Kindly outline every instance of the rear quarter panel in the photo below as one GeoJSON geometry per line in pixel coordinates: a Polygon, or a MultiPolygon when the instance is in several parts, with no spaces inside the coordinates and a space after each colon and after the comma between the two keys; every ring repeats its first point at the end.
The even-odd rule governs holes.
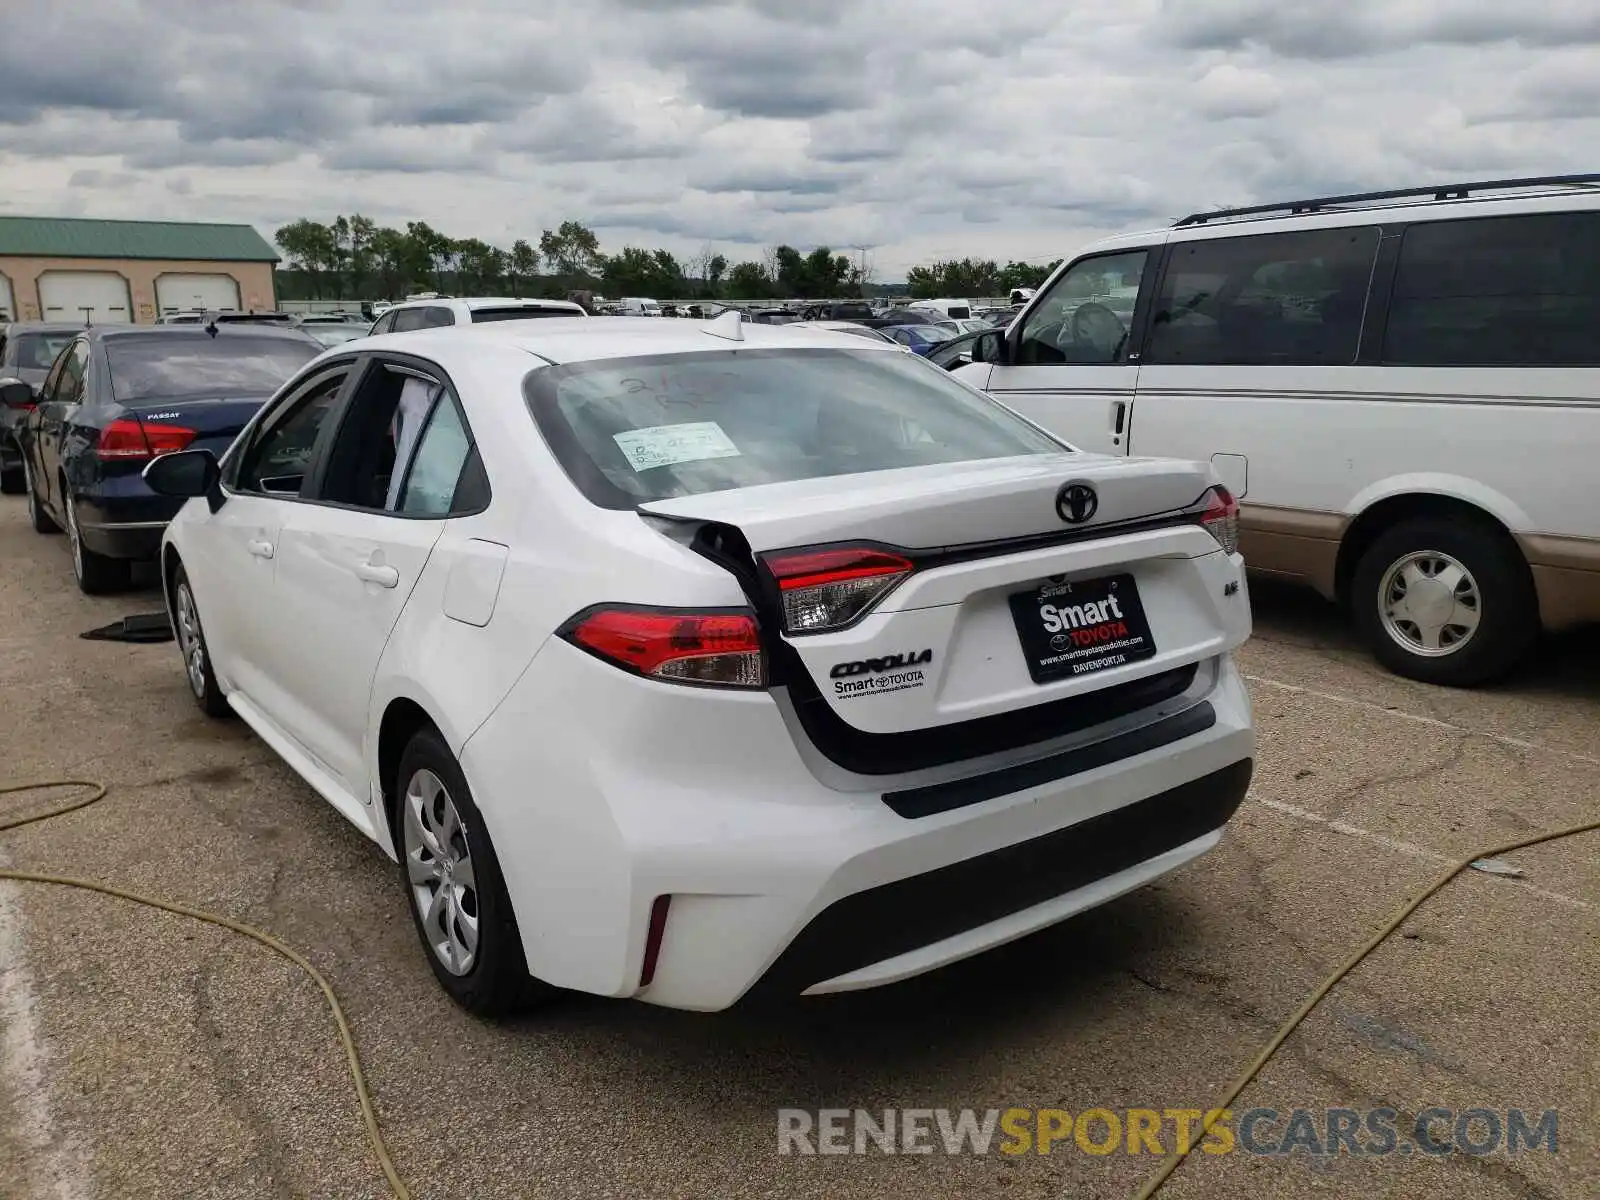
{"type": "Polygon", "coordinates": [[[1448,369],[1361,367],[1220,367],[1151,365],[1141,368],[1131,430],[1133,453],[1205,459],[1217,454],[1245,455],[1249,462],[1245,506],[1263,505],[1354,517],[1379,500],[1401,493],[1423,491],[1452,496],[1480,506],[1514,531],[1600,538],[1600,472],[1594,471],[1594,448],[1600,441],[1600,369],[1448,369]]]}

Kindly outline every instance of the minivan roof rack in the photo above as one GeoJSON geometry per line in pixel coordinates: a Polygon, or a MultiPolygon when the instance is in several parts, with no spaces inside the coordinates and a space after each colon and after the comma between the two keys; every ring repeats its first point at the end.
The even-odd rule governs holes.
{"type": "Polygon", "coordinates": [[[1600,174],[1593,173],[1483,181],[1377,191],[1192,213],[1174,223],[1173,228],[1202,225],[1215,220],[1273,214],[1306,215],[1332,209],[1373,205],[1392,200],[1418,198],[1441,201],[1466,199],[1470,194],[1536,188],[1593,188],[1600,185],[1600,174]]]}

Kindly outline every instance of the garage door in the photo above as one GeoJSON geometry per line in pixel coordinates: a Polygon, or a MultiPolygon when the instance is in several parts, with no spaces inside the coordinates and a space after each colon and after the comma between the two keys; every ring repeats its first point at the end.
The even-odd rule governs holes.
{"type": "Polygon", "coordinates": [[[95,324],[128,323],[132,320],[128,287],[122,276],[109,272],[48,271],[39,275],[38,284],[43,319],[47,321],[89,322],[95,324]]]}
{"type": "Polygon", "coordinates": [[[4,275],[0,275],[0,320],[17,320],[19,315],[13,305],[14,298],[10,282],[4,275]]]}
{"type": "Polygon", "coordinates": [[[156,279],[155,286],[157,305],[162,315],[195,310],[237,310],[239,306],[239,290],[237,281],[231,275],[208,273],[194,274],[163,274],[156,279]]]}

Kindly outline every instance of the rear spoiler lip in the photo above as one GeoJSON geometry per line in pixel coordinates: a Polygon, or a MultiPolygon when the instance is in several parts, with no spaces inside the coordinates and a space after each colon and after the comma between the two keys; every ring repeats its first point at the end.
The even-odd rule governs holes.
{"type": "MultiPolygon", "coordinates": [[[[775,554],[801,553],[815,550],[858,547],[899,555],[910,559],[918,569],[1088,541],[1110,536],[1163,528],[1192,521],[1204,509],[1214,485],[1209,485],[1188,505],[1158,513],[1120,521],[1076,527],[1016,537],[948,545],[913,548],[867,538],[846,538],[752,553],[757,562],[775,554]]],[[[641,504],[634,510],[644,522],[673,537],[669,530],[682,529],[685,543],[692,544],[697,529],[714,526],[736,529],[738,523],[706,517],[683,516],[653,511],[641,504]]]]}

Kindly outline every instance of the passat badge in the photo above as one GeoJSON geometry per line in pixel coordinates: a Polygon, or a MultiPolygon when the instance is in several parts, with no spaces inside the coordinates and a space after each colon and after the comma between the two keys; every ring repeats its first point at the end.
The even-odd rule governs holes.
{"type": "Polygon", "coordinates": [[[1055,503],[1057,513],[1064,522],[1071,524],[1081,524],[1093,518],[1098,508],[1098,497],[1094,489],[1086,483],[1078,482],[1071,482],[1062,486],[1057,493],[1055,503]]]}

